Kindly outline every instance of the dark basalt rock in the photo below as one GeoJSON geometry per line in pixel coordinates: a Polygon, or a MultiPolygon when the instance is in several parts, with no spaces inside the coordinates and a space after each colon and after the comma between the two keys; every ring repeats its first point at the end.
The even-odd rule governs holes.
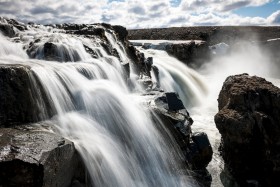
{"type": "Polygon", "coordinates": [[[202,41],[198,43],[194,42],[196,41],[192,41],[189,43],[171,44],[166,46],[166,51],[171,55],[175,57],[181,61],[189,65],[191,65],[195,67],[198,67],[204,63],[204,61],[209,60],[210,56],[210,52],[208,44],[206,42],[202,41]]]}
{"type": "Polygon", "coordinates": [[[149,108],[154,115],[164,124],[171,133],[180,147],[183,149],[186,147],[189,142],[191,133],[191,126],[193,122],[192,118],[189,115],[188,111],[180,106],[176,109],[174,109],[170,110],[166,94],[169,95],[176,95],[176,93],[169,92],[169,93],[154,91],[155,92],[151,92],[152,96],[149,108]]]}
{"type": "Polygon", "coordinates": [[[1,33],[2,33],[6,36],[10,37],[14,37],[15,35],[15,31],[14,31],[12,26],[8,24],[4,24],[0,23],[0,29],[1,33]]]}
{"type": "Polygon", "coordinates": [[[168,129],[179,146],[185,154],[186,160],[190,169],[197,170],[205,170],[212,158],[213,151],[208,138],[205,133],[192,133],[191,128],[193,121],[188,112],[182,103],[182,102],[176,93],[170,92],[153,92],[149,94],[155,94],[155,96],[151,102],[150,109],[156,118],[160,120],[163,125],[168,129]]]}
{"type": "Polygon", "coordinates": [[[219,95],[218,101],[219,103],[219,111],[215,118],[215,122],[218,129],[222,136],[221,153],[228,173],[223,176],[231,175],[239,185],[244,186],[263,186],[278,186],[280,173],[280,113],[280,89],[264,79],[259,77],[243,74],[241,75],[231,76],[227,78],[219,95]]]}
{"type": "Polygon", "coordinates": [[[118,37],[120,41],[127,41],[127,38],[128,32],[125,27],[117,25],[116,26],[112,26],[114,30],[117,34],[118,37]]]}
{"type": "Polygon", "coordinates": [[[67,187],[71,185],[71,181],[76,179],[84,182],[85,170],[80,170],[82,163],[80,157],[76,151],[75,152],[74,144],[68,140],[52,133],[40,130],[37,126],[27,126],[29,127],[24,129],[6,128],[0,128],[0,186],[9,186],[14,187],[18,186],[27,187],[37,187],[42,186],[46,187],[53,186],[67,187]]]}
{"type": "Polygon", "coordinates": [[[191,137],[192,141],[191,143],[192,145],[190,146],[192,151],[191,152],[188,156],[191,161],[192,165],[193,168],[197,169],[201,169],[206,168],[212,159],[213,151],[207,135],[206,133],[200,132],[195,132],[197,133],[193,133],[191,137]],[[193,154],[192,152],[198,152],[197,154],[193,154]]]}
{"type": "Polygon", "coordinates": [[[204,41],[196,41],[192,40],[188,42],[184,41],[180,42],[177,42],[168,41],[166,42],[164,41],[160,43],[156,44],[150,43],[147,41],[146,43],[134,42],[132,43],[136,46],[142,46],[142,48],[146,49],[150,49],[150,48],[159,50],[163,50],[167,52],[169,55],[173,56],[184,63],[193,67],[196,68],[200,67],[201,65],[211,57],[211,52],[209,48],[208,43],[204,41]]]}
{"type": "Polygon", "coordinates": [[[15,30],[19,30],[22,31],[27,29],[27,28],[24,24],[20,23],[13,19],[8,19],[1,17],[0,18],[0,32],[1,32],[6,36],[10,37],[14,37],[16,34],[15,30]]]}
{"type": "Polygon", "coordinates": [[[85,28],[74,31],[73,34],[82,35],[90,35],[99,36],[101,38],[105,38],[105,30],[102,28],[93,28],[95,27],[91,28],[85,27],[85,28]]]}
{"type": "Polygon", "coordinates": [[[41,120],[46,119],[53,114],[50,104],[46,102],[47,100],[45,96],[41,86],[36,80],[36,78],[31,71],[29,66],[25,65],[19,65],[15,64],[13,65],[7,65],[3,64],[5,65],[0,65],[0,127],[4,126],[8,127],[12,125],[21,124],[40,121],[41,120]],[[29,109],[32,108],[32,110],[29,109]]]}
{"type": "Polygon", "coordinates": [[[154,119],[155,123],[159,129],[164,133],[167,130],[162,130],[162,125],[157,124],[160,122],[167,129],[168,133],[165,138],[169,140],[168,143],[175,142],[172,146],[176,147],[175,143],[179,146],[178,149],[181,149],[184,155],[184,163],[181,164],[184,168],[186,167],[192,171],[192,176],[199,182],[201,186],[210,186],[212,179],[209,173],[206,168],[212,158],[213,151],[208,138],[205,133],[192,133],[191,126],[193,121],[185,107],[183,106],[182,102],[176,93],[170,92],[165,93],[165,92],[152,91],[146,95],[151,98],[148,102],[148,107],[151,112],[154,119]]]}

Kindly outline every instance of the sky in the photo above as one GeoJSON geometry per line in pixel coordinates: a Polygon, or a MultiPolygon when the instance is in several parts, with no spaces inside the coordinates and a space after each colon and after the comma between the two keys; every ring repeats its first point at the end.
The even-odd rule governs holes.
{"type": "Polygon", "coordinates": [[[0,0],[0,16],[16,19],[23,22],[32,22],[44,24],[69,23],[99,23],[103,22],[112,24],[125,26],[130,29],[139,28],[151,28],[174,27],[189,26],[224,25],[280,25],[280,0],[0,0]]]}

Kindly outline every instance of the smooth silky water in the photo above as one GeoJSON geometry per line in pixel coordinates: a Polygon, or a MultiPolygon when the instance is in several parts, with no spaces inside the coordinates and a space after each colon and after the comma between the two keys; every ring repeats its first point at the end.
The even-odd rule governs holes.
{"type": "Polygon", "coordinates": [[[17,31],[20,42],[15,44],[14,40],[0,35],[0,64],[12,64],[23,65],[31,67],[30,76],[35,88],[40,84],[51,108],[47,109],[41,93],[38,88],[37,100],[43,114],[47,110],[52,110],[55,114],[51,119],[47,119],[47,114],[41,116],[42,120],[52,120],[58,132],[73,141],[87,168],[91,183],[95,186],[118,186],[123,187],[140,186],[160,186],[164,187],[177,186],[198,186],[192,178],[182,163],[184,159],[181,152],[160,122],[155,122],[147,108],[143,104],[142,97],[130,91],[125,82],[123,74],[123,69],[121,64],[128,60],[121,44],[116,41],[116,36],[111,32],[105,33],[112,46],[120,45],[116,50],[120,53],[121,61],[107,54],[99,44],[84,38],[72,37],[52,28],[40,26],[33,28],[29,25],[29,30],[24,32],[17,31]],[[57,54],[62,62],[46,61],[42,49],[44,42],[53,42],[56,46],[57,54]],[[36,44],[35,59],[30,59],[23,48],[36,39],[42,40],[36,44]],[[82,45],[86,45],[97,53],[99,58],[93,59],[86,52],[82,45]],[[69,58],[71,62],[64,62],[69,58]]]}

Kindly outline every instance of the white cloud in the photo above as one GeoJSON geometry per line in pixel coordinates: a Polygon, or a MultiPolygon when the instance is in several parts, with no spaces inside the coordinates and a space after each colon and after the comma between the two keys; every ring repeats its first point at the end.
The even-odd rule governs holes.
{"type": "Polygon", "coordinates": [[[252,6],[260,6],[270,2],[272,0],[182,0],[181,5],[180,5],[182,10],[187,10],[203,12],[204,11],[229,11],[243,7],[252,6]]]}
{"type": "Polygon", "coordinates": [[[79,23],[89,23],[104,22],[121,25],[131,28],[146,28],[180,26],[203,25],[258,25],[279,24],[279,11],[274,13],[266,19],[259,17],[243,17],[233,14],[232,10],[248,6],[259,6],[271,1],[269,0],[184,0],[178,5],[179,0],[149,0],[151,1],[135,0],[112,1],[104,0],[62,0],[58,1],[52,0],[33,0],[31,4],[29,0],[13,1],[15,0],[0,0],[0,16],[4,16],[17,19],[26,22],[31,21],[45,24],[50,23],[62,23],[66,22],[79,23]],[[177,6],[173,5],[177,2],[177,6]]]}
{"type": "Polygon", "coordinates": [[[270,15],[267,19],[270,24],[275,25],[279,25],[280,23],[280,10],[277,11],[270,15]]]}

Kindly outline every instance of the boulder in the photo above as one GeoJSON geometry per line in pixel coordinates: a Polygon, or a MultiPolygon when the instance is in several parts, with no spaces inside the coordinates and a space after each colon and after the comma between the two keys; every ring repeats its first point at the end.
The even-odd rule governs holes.
{"type": "Polygon", "coordinates": [[[176,93],[172,92],[164,92],[162,93],[158,93],[158,94],[154,99],[154,104],[151,108],[155,115],[157,115],[162,122],[172,134],[175,139],[180,147],[184,150],[188,144],[190,140],[191,130],[191,126],[193,122],[192,118],[190,117],[188,112],[183,105],[182,101],[180,99],[176,93]]]}
{"type": "Polygon", "coordinates": [[[0,23],[0,33],[1,33],[6,36],[10,37],[14,37],[15,35],[15,30],[14,32],[13,26],[12,26],[8,24],[6,24],[0,23]]]}
{"type": "Polygon", "coordinates": [[[219,111],[215,116],[215,123],[222,137],[221,148],[221,153],[225,163],[225,167],[229,173],[236,181],[240,186],[249,186],[253,184],[256,186],[276,186],[280,184],[278,178],[280,175],[280,120],[280,89],[269,82],[262,78],[245,74],[231,76],[226,79],[218,98],[219,106],[219,111]]]}
{"type": "Polygon", "coordinates": [[[80,169],[82,164],[80,157],[76,151],[73,142],[45,130],[41,130],[35,126],[29,126],[24,128],[0,128],[0,186],[9,186],[14,187],[18,186],[27,187],[46,187],[53,186],[66,187],[70,186],[73,180],[79,180],[84,182],[85,171],[80,169]]]}
{"type": "Polygon", "coordinates": [[[197,170],[205,170],[212,158],[213,151],[208,138],[205,133],[192,133],[191,128],[193,121],[177,94],[173,92],[157,92],[153,91],[155,92],[149,94],[155,94],[152,101],[150,101],[150,110],[157,120],[160,120],[162,124],[166,127],[181,149],[184,152],[186,160],[190,169],[197,170]]]}
{"type": "Polygon", "coordinates": [[[13,125],[35,122],[45,119],[52,115],[54,111],[51,110],[52,106],[48,103],[41,86],[36,79],[31,70],[31,68],[27,65],[21,65],[15,64],[9,65],[0,65],[0,123],[0,127],[5,126],[7,127],[13,125]]]}
{"type": "Polygon", "coordinates": [[[197,169],[205,169],[212,159],[213,151],[207,135],[206,133],[202,132],[194,132],[191,137],[190,150],[191,150],[189,155],[188,156],[187,154],[188,158],[192,164],[192,168],[197,169]]]}
{"type": "Polygon", "coordinates": [[[165,139],[169,139],[168,144],[169,142],[171,146],[176,147],[176,143],[183,153],[184,159],[184,163],[181,163],[184,169],[186,167],[192,171],[192,175],[201,186],[208,186],[210,187],[212,178],[206,168],[212,158],[213,151],[208,138],[206,134],[197,132],[192,134],[191,126],[193,121],[177,94],[173,92],[163,92],[153,91],[148,93],[150,100],[150,102],[148,98],[149,107],[155,122],[154,124],[160,129],[164,128],[161,133],[165,136],[165,139]],[[167,135],[164,135],[166,131],[167,129],[167,135]]]}

